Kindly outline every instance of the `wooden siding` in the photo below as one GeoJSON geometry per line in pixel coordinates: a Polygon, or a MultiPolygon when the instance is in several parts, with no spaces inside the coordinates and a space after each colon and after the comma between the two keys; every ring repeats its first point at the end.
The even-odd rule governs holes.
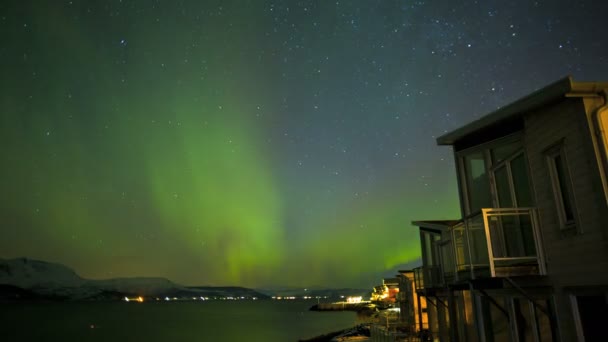
{"type": "Polygon", "coordinates": [[[560,102],[525,115],[524,143],[530,168],[530,177],[539,213],[542,239],[547,265],[547,270],[555,291],[555,302],[560,329],[561,341],[576,340],[573,312],[570,299],[570,293],[563,287],[581,287],[608,284],[608,241],[606,237],[606,220],[607,210],[602,187],[588,119],[591,106],[586,106],[582,98],[567,98],[560,102]],[[545,153],[548,148],[558,143],[562,144],[570,177],[575,204],[577,226],[574,231],[561,231],[545,153]]]}
{"type": "Polygon", "coordinates": [[[573,97],[525,116],[525,132],[524,139],[537,206],[539,210],[543,243],[545,251],[549,276],[555,280],[558,286],[595,285],[608,283],[608,250],[604,232],[605,218],[602,211],[606,210],[604,201],[598,201],[598,183],[599,176],[591,139],[583,99],[573,97]],[[560,230],[551,181],[544,153],[547,148],[562,141],[568,165],[575,202],[577,227],[575,231],[564,231],[560,230]]]}

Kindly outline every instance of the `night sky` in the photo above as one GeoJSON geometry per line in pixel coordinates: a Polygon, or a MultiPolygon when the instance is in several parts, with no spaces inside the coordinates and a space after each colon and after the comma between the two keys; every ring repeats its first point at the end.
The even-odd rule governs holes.
{"type": "Polygon", "coordinates": [[[418,231],[409,224],[411,220],[460,218],[452,149],[436,146],[435,138],[569,74],[578,80],[608,80],[608,1],[392,1],[388,0],[346,1],[143,1],[1,1],[0,10],[0,258],[27,257],[64,263],[85,277],[160,276],[188,285],[370,286],[380,282],[379,275],[419,259],[418,231]]]}

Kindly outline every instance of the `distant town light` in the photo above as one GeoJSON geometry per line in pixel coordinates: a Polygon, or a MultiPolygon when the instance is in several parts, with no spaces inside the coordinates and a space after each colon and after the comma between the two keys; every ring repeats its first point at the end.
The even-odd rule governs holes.
{"type": "Polygon", "coordinates": [[[361,303],[362,301],[362,296],[353,296],[351,297],[347,297],[346,302],[349,303],[361,303]]]}
{"type": "Polygon", "coordinates": [[[143,302],[144,300],[142,296],[135,297],[133,298],[129,298],[125,296],[124,299],[125,302],[135,301],[139,302],[143,302]]]}

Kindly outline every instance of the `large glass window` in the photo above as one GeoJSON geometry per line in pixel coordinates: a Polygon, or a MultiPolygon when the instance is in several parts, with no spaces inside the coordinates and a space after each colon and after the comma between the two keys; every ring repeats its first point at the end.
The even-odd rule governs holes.
{"type": "Polygon", "coordinates": [[[533,206],[532,194],[529,182],[527,164],[521,141],[510,137],[496,142],[484,149],[465,154],[461,158],[466,200],[468,205],[466,214],[474,214],[482,208],[489,208],[498,207],[505,208],[533,206]]]}
{"type": "Polygon", "coordinates": [[[510,161],[510,165],[513,183],[514,188],[518,207],[528,207],[533,205],[532,201],[531,188],[529,183],[527,166],[525,158],[524,153],[521,153],[514,158],[510,161]]]}
{"type": "Polygon", "coordinates": [[[432,235],[426,232],[422,234],[424,234],[425,251],[424,255],[425,261],[424,259],[425,263],[426,266],[430,266],[434,265],[433,255],[432,242],[432,235]]]}
{"type": "MultiPolygon", "coordinates": [[[[503,208],[529,207],[533,206],[532,198],[525,155],[520,145],[511,143],[506,146],[518,146],[518,149],[508,149],[512,153],[503,159],[492,168],[490,173],[494,181],[496,197],[498,207],[503,208]]],[[[490,224],[494,257],[520,257],[536,255],[532,226],[529,216],[514,216],[494,217],[494,221],[490,224]]],[[[495,156],[498,147],[492,150],[495,156]]]]}
{"type": "Polygon", "coordinates": [[[497,206],[502,208],[517,207],[526,207],[533,206],[531,187],[529,182],[527,166],[525,155],[520,140],[513,140],[503,142],[491,148],[492,161],[491,174],[495,185],[497,206]]]}
{"type": "Polygon", "coordinates": [[[435,242],[440,239],[440,234],[433,234],[429,232],[425,231],[421,231],[421,236],[423,244],[423,251],[422,249],[424,266],[436,266],[437,264],[435,247],[435,242]]]}
{"type": "Polygon", "coordinates": [[[513,141],[501,144],[492,148],[492,160],[493,164],[497,164],[506,159],[510,157],[516,152],[521,149],[521,145],[520,141],[513,141]]]}
{"type": "Polygon", "coordinates": [[[440,243],[439,245],[441,253],[441,263],[443,272],[445,277],[452,279],[454,275],[454,261],[453,248],[451,240],[447,240],[440,243]]]}
{"type": "Polygon", "coordinates": [[[498,206],[504,208],[509,208],[514,207],[513,199],[512,198],[508,172],[506,165],[494,170],[494,176],[497,192],[498,202],[498,206]]]}
{"type": "Polygon", "coordinates": [[[474,213],[485,207],[492,207],[492,203],[489,183],[485,157],[483,151],[479,151],[467,155],[463,157],[465,177],[469,214],[474,213]]]}

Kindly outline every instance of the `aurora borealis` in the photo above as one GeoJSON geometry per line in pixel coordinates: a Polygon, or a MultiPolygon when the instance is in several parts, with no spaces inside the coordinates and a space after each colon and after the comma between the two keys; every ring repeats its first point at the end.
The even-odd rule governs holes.
{"type": "Polygon", "coordinates": [[[188,285],[372,286],[382,274],[419,259],[419,240],[411,220],[459,218],[458,199],[451,149],[435,146],[435,138],[569,73],[577,80],[608,80],[608,47],[599,32],[608,32],[607,5],[598,1],[484,1],[438,2],[422,1],[143,1],[3,1],[0,5],[0,144],[0,219],[0,257],[28,257],[64,263],[85,277],[160,276],[188,285]]]}

